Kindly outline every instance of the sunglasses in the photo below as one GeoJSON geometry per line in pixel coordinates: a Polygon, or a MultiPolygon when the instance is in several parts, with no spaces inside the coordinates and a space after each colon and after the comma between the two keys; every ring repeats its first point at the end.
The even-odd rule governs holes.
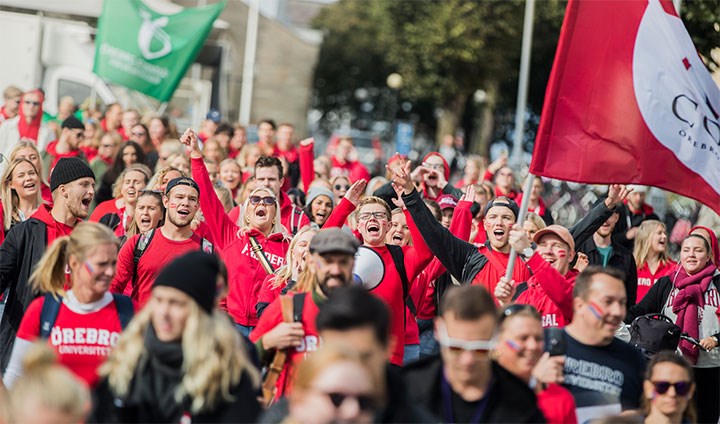
{"type": "Polygon", "coordinates": [[[34,106],[40,106],[41,104],[40,102],[34,101],[30,101],[26,100],[22,102],[25,103],[23,104],[34,106]]]}
{"type": "Polygon", "coordinates": [[[459,354],[463,352],[470,352],[477,356],[483,356],[495,348],[497,342],[490,340],[483,340],[469,341],[450,338],[447,332],[445,325],[441,323],[438,323],[438,341],[441,346],[447,348],[451,352],[455,354],[459,354]]]}
{"type": "Polygon", "coordinates": [[[347,191],[352,186],[348,185],[344,185],[336,184],[335,186],[334,184],[334,189],[340,191],[338,190],[343,190],[343,189],[347,191]]]}
{"type": "Polygon", "coordinates": [[[328,397],[335,408],[340,408],[343,404],[348,398],[352,398],[356,400],[359,408],[363,411],[369,411],[375,409],[375,400],[371,396],[367,395],[354,395],[336,392],[324,393],[328,397]]]}
{"type": "Polygon", "coordinates": [[[275,205],[276,200],[275,197],[269,196],[264,197],[258,196],[250,196],[249,199],[250,204],[255,205],[262,203],[267,206],[275,205]]]}
{"type": "Polygon", "coordinates": [[[422,162],[422,166],[435,170],[439,170],[444,169],[444,165],[440,164],[432,164],[424,162],[423,164],[422,162]]]}
{"type": "Polygon", "coordinates": [[[659,394],[663,394],[667,393],[670,387],[674,387],[677,396],[686,396],[689,392],[691,388],[692,383],[688,381],[681,381],[672,383],[665,381],[657,381],[653,382],[655,392],[659,394]]]}
{"type": "Polygon", "coordinates": [[[373,217],[376,219],[387,219],[387,213],[385,212],[366,212],[358,215],[358,219],[361,220],[367,220],[373,217]]]}

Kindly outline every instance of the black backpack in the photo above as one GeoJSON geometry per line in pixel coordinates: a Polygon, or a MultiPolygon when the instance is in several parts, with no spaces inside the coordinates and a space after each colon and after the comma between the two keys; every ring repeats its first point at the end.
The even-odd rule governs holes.
{"type": "Polygon", "coordinates": [[[661,314],[645,314],[634,319],[630,327],[630,332],[631,338],[629,343],[633,346],[637,348],[648,357],[661,351],[668,350],[674,351],[678,347],[681,337],[682,330],[668,316],[661,314]]]}

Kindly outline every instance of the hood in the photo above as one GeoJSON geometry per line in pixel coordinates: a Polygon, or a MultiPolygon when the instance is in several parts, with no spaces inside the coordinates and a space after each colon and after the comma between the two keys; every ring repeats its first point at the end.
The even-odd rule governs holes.
{"type": "Polygon", "coordinates": [[[432,156],[436,156],[442,159],[443,163],[445,180],[449,182],[450,176],[450,169],[449,165],[447,161],[440,153],[436,152],[430,152],[423,158],[423,162],[425,162],[428,158],[432,156]]]}

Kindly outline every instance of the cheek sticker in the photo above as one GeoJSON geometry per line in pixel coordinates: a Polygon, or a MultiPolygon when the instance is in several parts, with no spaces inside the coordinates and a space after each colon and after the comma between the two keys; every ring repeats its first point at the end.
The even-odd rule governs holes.
{"type": "Polygon", "coordinates": [[[604,313],[604,312],[600,306],[593,302],[588,302],[588,308],[592,314],[597,318],[595,319],[601,320],[604,313]]]}
{"type": "Polygon", "coordinates": [[[511,340],[506,340],[505,343],[510,349],[516,352],[517,352],[520,350],[520,346],[515,342],[511,340]]]}
{"type": "Polygon", "coordinates": [[[84,265],[87,270],[90,274],[94,274],[95,272],[93,268],[90,264],[89,262],[85,262],[84,265]]]}

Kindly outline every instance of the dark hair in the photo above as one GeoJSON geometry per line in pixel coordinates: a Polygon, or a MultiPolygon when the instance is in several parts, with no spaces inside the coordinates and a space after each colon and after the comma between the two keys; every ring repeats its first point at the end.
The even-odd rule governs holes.
{"type": "Polygon", "coordinates": [[[573,298],[579,297],[586,300],[587,298],[593,278],[597,274],[604,274],[621,281],[624,286],[625,274],[621,270],[611,267],[604,267],[597,265],[590,265],[582,272],[577,276],[573,292],[573,298]]]}
{"type": "Polygon", "coordinates": [[[429,209],[437,221],[441,221],[442,217],[441,210],[439,205],[436,201],[429,199],[425,199],[423,200],[425,204],[429,209]]]}
{"type": "Polygon", "coordinates": [[[321,305],[316,320],[316,327],[319,332],[326,330],[347,331],[360,328],[371,327],[377,341],[384,347],[388,346],[389,341],[390,313],[385,303],[360,286],[350,286],[334,289],[328,300],[321,305]]]}
{"type": "Polygon", "coordinates": [[[257,161],[255,165],[255,171],[259,168],[276,167],[278,170],[278,176],[280,179],[284,177],[282,162],[276,157],[261,156],[257,161]]]}
{"type": "MultiPolygon", "coordinates": [[[[691,364],[682,356],[677,354],[673,351],[662,351],[652,356],[645,369],[645,380],[652,381],[652,376],[655,366],[662,363],[669,363],[677,365],[685,370],[691,383],[695,383],[693,368],[691,364]]],[[[683,422],[688,422],[695,423],[697,420],[694,402],[690,399],[683,414],[683,422]]],[[[645,415],[648,415],[650,411],[650,406],[647,402],[647,399],[643,395],[642,409],[645,413],[645,415]]]]}
{"type": "Polygon", "coordinates": [[[441,311],[442,315],[452,314],[457,320],[476,320],[488,315],[490,315],[497,319],[497,309],[493,299],[484,287],[480,286],[466,285],[464,286],[452,286],[445,294],[441,306],[441,311]]]}
{"type": "Polygon", "coordinates": [[[701,240],[706,249],[706,251],[711,257],[712,255],[712,250],[710,244],[706,238],[698,234],[690,234],[684,238],[680,244],[681,248],[684,243],[687,240],[691,238],[697,238],[701,240]]]}
{"type": "Polygon", "coordinates": [[[124,149],[129,146],[134,148],[137,158],[137,163],[142,164],[146,164],[146,156],[141,146],[136,142],[129,140],[124,143],[120,146],[116,155],[112,167],[102,176],[102,184],[111,187],[126,167],[126,166],[122,158],[123,156],[124,149]]]}
{"type": "Polygon", "coordinates": [[[272,128],[274,130],[278,129],[277,128],[275,121],[273,119],[265,118],[259,121],[257,125],[258,125],[258,128],[261,124],[265,123],[269,124],[272,128]]]}
{"type": "Polygon", "coordinates": [[[215,131],[215,135],[217,135],[221,133],[226,133],[231,139],[234,135],[234,129],[231,125],[226,122],[221,122],[223,123],[220,123],[215,131]]]}

